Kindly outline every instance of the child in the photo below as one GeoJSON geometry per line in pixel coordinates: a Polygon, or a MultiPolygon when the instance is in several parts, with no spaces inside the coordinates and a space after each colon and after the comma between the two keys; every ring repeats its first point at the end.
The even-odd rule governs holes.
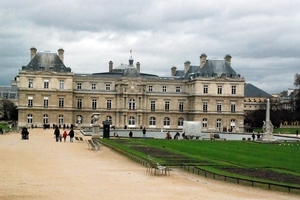
{"type": "Polygon", "coordinates": [[[68,135],[66,131],[65,130],[63,134],[64,142],[66,142],[67,135],[68,135]]]}

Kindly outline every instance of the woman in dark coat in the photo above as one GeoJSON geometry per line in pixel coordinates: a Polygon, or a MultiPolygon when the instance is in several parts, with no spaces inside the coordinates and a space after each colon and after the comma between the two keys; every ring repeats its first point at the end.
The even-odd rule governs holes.
{"type": "Polygon", "coordinates": [[[57,125],[55,128],[54,134],[56,139],[56,142],[58,142],[60,138],[60,131],[57,125]]]}

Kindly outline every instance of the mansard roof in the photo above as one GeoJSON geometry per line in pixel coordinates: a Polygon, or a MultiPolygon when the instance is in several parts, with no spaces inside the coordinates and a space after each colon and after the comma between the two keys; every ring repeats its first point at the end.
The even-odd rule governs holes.
{"type": "Polygon", "coordinates": [[[240,77],[240,75],[236,73],[226,60],[217,60],[211,59],[213,60],[207,60],[203,68],[200,68],[200,66],[191,66],[185,75],[185,79],[189,79],[191,76],[196,77],[223,77],[221,76],[230,77],[240,77]]]}
{"type": "Polygon", "coordinates": [[[259,97],[272,98],[272,95],[271,95],[264,91],[249,83],[245,83],[244,88],[244,96],[247,97],[259,97]]]}
{"type": "Polygon", "coordinates": [[[208,74],[209,76],[215,74],[219,77],[225,75],[230,77],[231,76],[235,76],[236,74],[236,73],[228,63],[227,61],[223,60],[207,60],[206,64],[204,65],[202,69],[199,70],[200,73],[204,74],[208,74]]]}
{"type": "Polygon", "coordinates": [[[71,72],[71,68],[65,66],[64,64],[56,53],[44,52],[38,52],[32,59],[27,66],[23,66],[22,69],[23,70],[42,71],[46,70],[58,72],[71,72]]]}

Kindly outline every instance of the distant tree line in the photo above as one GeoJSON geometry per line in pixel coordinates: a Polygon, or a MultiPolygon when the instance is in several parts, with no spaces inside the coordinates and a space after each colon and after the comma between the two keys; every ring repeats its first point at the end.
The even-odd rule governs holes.
{"type": "Polygon", "coordinates": [[[0,99],[0,119],[3,120],[8,120],[17,121],[18,119],[18,113],[17,106],[11,101],[6,99],[2,99],[1,101],[0,99]]]}
{"type": "MultiPolygon", "coordinates": [[[[272,123],[275,127],[279,127],[281,123],[284,123],[285,121],[289,122],[296,121],[300,121],[300,92],[290,100],[290,108],[292,108],[288,110],[280,108],[281,106],[278,102],[274,102],[269,106],[273,109],[270,110],[270,119],[272,123]]],[[[263,121],[265,121],[266,113],[266,109],[260,109],[246,114],[244,121],[245,126],[246,124],[251,127],[262,127],[263,125],[263,121]]],[[[296,87],[300,87],[300,74],[296,73],[295,75],[294,84],[296,87]]]]}

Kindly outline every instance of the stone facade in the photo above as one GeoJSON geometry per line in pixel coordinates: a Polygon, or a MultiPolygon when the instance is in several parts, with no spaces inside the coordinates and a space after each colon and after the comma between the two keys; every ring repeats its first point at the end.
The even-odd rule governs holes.
{"type": "MultiPolygon", "coordinates": [[[[231,55],[228,63],[228,54],[225,60],[203,60],[203,53],[201,63],[202,67],[198,66],[190,66],[190,63],[185,63],[183,71],[172,66],[170,77],[160,77],[156,75],[142,73],[142,67],[140,63],[133,67],[133,59],[129,58],[129,64],[113,68],[113,63],[109,61],[108,72],[89,74],[78,74],[71,72],[70,68],[65,67],[62,62],[47,64],[42,58],[44,53],[38,53],[44,65],[39,66],[39,61],[35,61],[35,53],[32,57],[31,64],[25,65],[19,73],[19,100],[18,104],[19,116],[19,126],[27,126],[33,124],[40,127],[44,124],[76,124],[77,117],[81,116],[82,122],[81,127],[91,127],[93,113],[100,113],[100,122],[107,120],[112,121],[112,125],[118,128],[138,128],[143,127],[159,129],[175,129],[182,128],[184,121],[202,121],[203,131],[216,130],[221,130],[225,127],[234,131],[243,131],[244,109],[244,86],[245,82],[231,67],[231,55]],[[220,73],[221,68],[226,70],[220,73]]],[[[59,55],[46,55],[57,62],[56,58],[63,58],[63,50],[59,49],[59,55]]]]}

